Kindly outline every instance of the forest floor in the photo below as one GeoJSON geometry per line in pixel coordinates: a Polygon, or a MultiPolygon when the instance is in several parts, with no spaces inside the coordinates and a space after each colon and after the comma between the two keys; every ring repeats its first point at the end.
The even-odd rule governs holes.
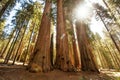
{"type": "Polygon", "coordinates": [[[110,71],[106,70],[102,70],[100,73],[100,74],[93,72],[65,72],[58,70],[54,70],[50,72],[44,73],[32,73],[26,70],[26,67],[20,66],[15,66],[17,65],[12,66],[6,65],[0,65],[0,80],[120,80],[120,72],[116,72],[112,70],[110,71]]]}

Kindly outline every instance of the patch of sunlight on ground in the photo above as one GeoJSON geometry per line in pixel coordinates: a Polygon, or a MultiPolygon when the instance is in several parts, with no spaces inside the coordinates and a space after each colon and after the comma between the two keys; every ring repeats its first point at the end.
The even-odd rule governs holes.
{"type": "Polygon", "coordinates": [[[111,70],[113,69],[109,70],[103,70],[100,72],[104,73],[109,76],[115,78],[115,80],[120,80],[120,72],[119,71],[111,70]]]}
{"type": "Polygon", "coordinates": [[[120,72],[112,72],[108,73],[108,76],[119,77],[120,77],[120,72]]]}
{"type": "MultiPolygon", "coordinates": [[[[18,65],[23,65],[23,64],[23,62],[17,62],[16,60],[15,64],[18,65]]],[[[0,63],[3,63],[4,61],[4,59],[0,59],[0,63]]],[[[9,60],[9,64],[12,64],[14,62],[11,60],[9,60]]],[[[29,64],[24,64],[24,65],[28,65],[29,64]]]]}

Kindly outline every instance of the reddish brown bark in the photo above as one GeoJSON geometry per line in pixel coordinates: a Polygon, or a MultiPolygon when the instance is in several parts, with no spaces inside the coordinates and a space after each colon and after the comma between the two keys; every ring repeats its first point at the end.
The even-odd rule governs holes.
{"type": "Polygon", "coordinates": [[[69,60],[69,54],[68,43],[68,39],[66,31],[65,22],[63,12],[64,14],[63,9],[63,5],[62,7],[63,3],[63,0],[57,0],[57,43],[56,48],[57,52],[56,57],[56,61],[55,66],[60,69],[64,71],[67,71],[69,68],[70,61],[69,60]]]}
{"type": "Polygon", "coordinates": [[[92,50],[89,44],[88,38],[87,35],[87,30],[86,32],[87,25],[82,21],[77,21],[76,24],[77,35],[79,48],[80,49],[81,61],[81,69],[84,71],[94,71],[98,72],[97,66],[96,66],[92,52],[92,50]]]}
{"type": "Polygon", "coordinates": [[[79,69],[81,68],[81,65],[79,53],[77,49],[77,45],[75,36],[75,32],[74,29],[73,24],[71,24],[72,32],[73,32],[72,39],[73,50],[74,54],[75,66],[78,70],[79,69]]]}
{"type": "Polygon", "coordinates": [[[31,70],[37,72],[42,70],[44,72],[50,71],[52,67],[51,65],[50,58],[50,24],[51,26],[50,22],[51,24],[50,19],[51,4],[51,1],[53,0],[46,0],[46,2],[42,18],[40,27],[38,36],[35,48],[33,53],[33,57],[30,62],[29,66],[31,70]],[[37,68],[38,68],[38,70],[34,69],[37,68]]]}

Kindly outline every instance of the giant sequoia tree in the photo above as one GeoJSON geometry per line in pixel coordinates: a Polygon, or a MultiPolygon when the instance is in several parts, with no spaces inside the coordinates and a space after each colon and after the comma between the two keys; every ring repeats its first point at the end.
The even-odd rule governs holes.
{"type": "Polygon", "coordinates": [[[35,48],[30,62],[29,67],[30,71],[36,71],[34,72],[41,71],[45,71],[43,72],[50,71],[52,67],[51,64],[50,59],[51,61],[50,56],[50,30],[51,22],[50,18],[51,6],[52,3],[50,2],[53,0],[46,0],[45,6],[42,18],[40,27],[38,36],[35,48]]]}
{"type": "Polygon", "coordinates": [[[68,54],[69,56],[68,45],[68,40],[66,30],[64,17],[63,4],[63,0],[57,0],[57,43],[56,48],[57,46],[56,51],[57,49],[56,63],[55,64],[57,68],[59,68],[64,71],[67,71],[69,67],[68,64],[69,66],[69,59],[68,54]]]}
{"type": "Polygon", "coordinates": [[[90,70],[94,71],[98,71],[97,66],[94,60],[94,58],[91,47],[89,43],[87,32],[87,23],[86,25],[83,21],[79,20],[76,22],[76,25],[77,35],[79,48],[81,57],[81,66],[82,70],[86,71],[87,69],[87,71],[90,70]]]}

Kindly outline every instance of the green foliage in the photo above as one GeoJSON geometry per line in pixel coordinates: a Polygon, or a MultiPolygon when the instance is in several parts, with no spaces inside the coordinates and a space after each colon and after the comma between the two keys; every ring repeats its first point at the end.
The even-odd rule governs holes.
{"type": "Polygon", "coordinates": [[[120,1],[118,0],[108,0],[108,2],[112,4],[112,5],[117,7],[118,5],[119,7],[120,1]]]}
{"type": "MultiPolygon", "coordinates": [[[[100,14],[103,19],[107,19],[109,22],[109,19],[112,19],[111,15],[109,14],[107,9],[105,9],[102,5],[98,4],[94,4],[94,6],[96,9],[96,13],[98,13],[100,14]]],[[[98,16],[97,14],[95,15],[98,16]]]]}

